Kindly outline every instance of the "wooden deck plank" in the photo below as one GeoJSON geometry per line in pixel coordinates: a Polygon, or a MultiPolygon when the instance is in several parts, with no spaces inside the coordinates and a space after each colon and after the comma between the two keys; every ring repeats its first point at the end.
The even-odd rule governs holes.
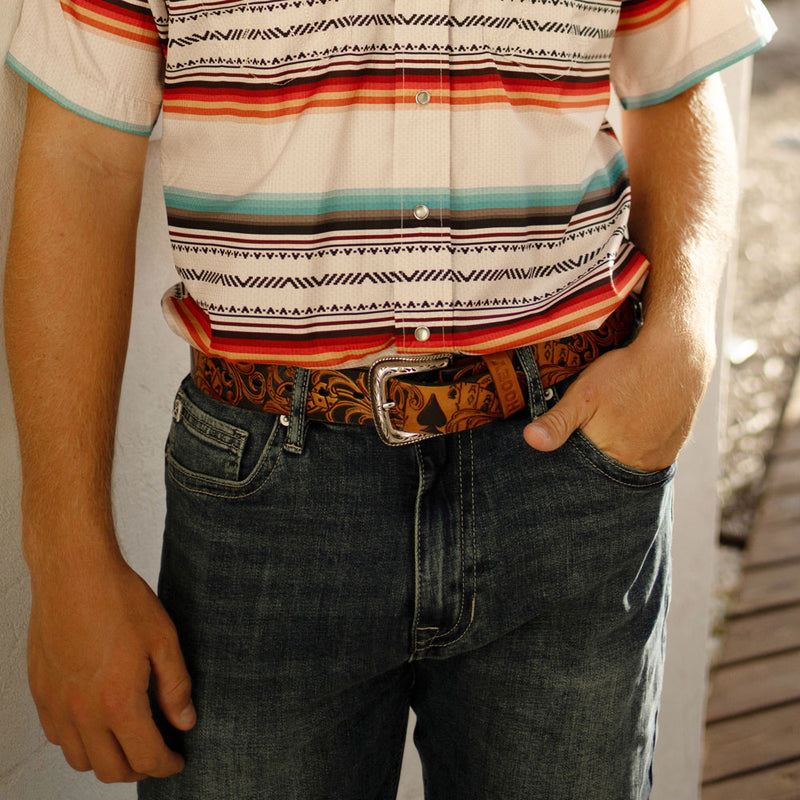
{"type": "Polygon", "coordinates": [[[771,492],[767,491],[761,502],[756,518],[756,524],[771,524],[787,522],[793,520],[800,519],[800,492],[796,491],[792,492],[783,491],[777,492],[771,492]]]}
{"type": "Polygon", "coordinates": [[[748,541],[748,546],[744,559],[744,566],[757,566],[789,559],[800,559],[800,519],[769,525],[756,525],[748,541]]]}
{"type": "Polygon", "coordinates": [[[702,792],[702,800],[798,800],[800,796],[800,761],[795,761],[787,764],[716,783],[704,785],[702,792]]]}
{"type": "Polygon", "coordinates": [[[709,723],[756,710],[764,709],[791,701],[800,701],[800,649],[791,652],[758,659],[750,662],[717,668],[712,674],[711,692],[708,703],[706,717],[709,723]]]}
{"type": "Polygon", "coordinates": [[[704,782],[713,782],[777,764],[800,759],[800,702],[710,724],[706,728],[706,756],[703,775],[704,782]]]}
{"type": "Polygon", "coordinates": [[[800,604],[786,608],[753,614],[731,620],[726,623],[725,637],[716,666],[722,666],[749,659],[771,655],[800,647],[800,604]]]}
{"type": "Polygon", "coordinates": [[[773,458],[768,469],[767,478],[767,491],[779,492],[782,491],[791,491],[795,490],[800,479],[800,454],[791,453],[780,457],[773,458]]]}
{"type": "Polygon", "coordinates": [[[800,800],[800,698],[800,659],[800,376],[798,372],[773,449],[765,480],[765,488],[745,554],[740,592],[729,613],[725,640],[712,679],[708,706],[702,800],[800,800]]]}
{"type": "MultiPolygon", "coordinates": [[[[775,565],[745,570],[742,577],[742,583],[738,598],[732,605],[730,616],[736,616],[776,607],[800,603],[800,563],[789,562],[775,565]]],[[[800,498],[800,492],[796,495],[800,498]]]]}
{"type": "Polygon", "coordinates": [[[780,431],[772,451],[773,456],[782,456],[796,453],[800,453],[800,425],[795,425],[780,431]]]}

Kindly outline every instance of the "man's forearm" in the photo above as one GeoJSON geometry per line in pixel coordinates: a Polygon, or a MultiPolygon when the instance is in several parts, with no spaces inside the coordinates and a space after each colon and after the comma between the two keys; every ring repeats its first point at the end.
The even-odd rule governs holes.
{"type": "Polygon", "coordinates": [[[649,258],[652,266],[645,290],[645,323],[635,340],[628,347],[607,353],[587,367],[555,407],[527,427],[525,437],[530,445],[541,450],[556,450],[578,427],[604,452],[627,466],[646,471],[662,469],[674,460],[687,437],[710,375],[715,356],[714,331],[716,296],[727,254],[736,203],[735,151],[727,109],[718,79],[711,79],[664,104],[625,113],[623,143],[629,163],[632,193],[631,238],[649,258]]]}
{"type": "Polygon", "coordinates": [[[652,266],[645,293],[646,322],[642,335],[649,346],[658,340],[687,347],[705,371],[714,357],[714,312],[720,279],[726,261],[734,225],[737,193],[735,140],[721,82],[717,75],[668,102],[648,108],[623,113],[623,145],[628,159],[632,190],[631,239],[647,254],[652,266]]]}
{"type": "Polygon", "coordinates": [[[120,162],[133,166],[130,171],[109,167],[103,143],[94,154],[85,147],[88,123],[37,95],[32,95],[25,140],[20,160],[5,289],[6,344],[22,454],[26,556],[36,559],[38,531],[47,531],[50,537],[69,531],[73,551],[84,531],[110,530],[109,483],[118,397],[129,327],[136,228],[141,190],[141,171],[146,145],[132,144],[135,151],[120,162]]]}
{"type": "Polygon", "coordinates": [[[169,750],[154,722],[147,688],[154,685],[160,707],[172,725],[185,731],[195,723],[189,680],[174,626],[150,587],[122,560],[113,529],[109,486],[119,391],[129,331],[136,231],[147,140],[86,121],[32,91],[20,165],[6,288],[6,325],[8,356],[22,452],[24,549],[32,577],[31,616],[28,635],[28,671],[32,693],[46,737],[61,748],[68,763],[77,770],[92,769],[101,781],[130,781],[171,775],[183,767],[183,757],[169,750]]]}

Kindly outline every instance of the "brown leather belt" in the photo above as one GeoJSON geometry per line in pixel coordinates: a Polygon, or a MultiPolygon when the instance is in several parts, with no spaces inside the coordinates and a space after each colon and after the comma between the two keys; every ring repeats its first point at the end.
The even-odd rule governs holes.
{"type": "MultiPolygon", "coordinates": [[[[368,368],[342,369],[310,369],[305,417],[314,421],[352,424],[374,424],[382,441],[395,446],[438,435],[469,429],[512,414],[524,407],[525,375],[516,363],[515,350],[481,356],[455,356],[447,353],[383,358],[368,368]]],[[[235,406],[282,415],[290,415],[293,385],[297,370],[295,366],[229,361],[193,350],[192,377],[196,386],[210,397],[235,406]]],[[[635,333],[640,316],[638,299],[627,298],[598,329],[530,346],[545,390],[580,371],[604,352],[627,344],[635,333]]]]}

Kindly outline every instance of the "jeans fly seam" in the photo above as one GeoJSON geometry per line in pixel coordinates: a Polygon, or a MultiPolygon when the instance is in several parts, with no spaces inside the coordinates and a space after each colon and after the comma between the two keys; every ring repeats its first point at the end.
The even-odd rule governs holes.
{"type": "Polygon", "coordinates": [[[474,620],[477,600],[477,578],[478,566],[477,543],[477,531],[475,509],[475,501],[474,478],[475,473],[474,460],[474,453],[473,434],[471,429],[468,433],[469,445],[470,469],[470,522],[472,533],[472,556],[473,576],[472,583],[473,593],[472,598],[470,626],[474,620]]]}
{"type": "MultiPolygon", "coordinates": [[[[414,445],[419,471],[419,478],[417,495],[415,503],[415,515],[414,524],[415,546],[414,593],[414,616],[412,624],[413,635],[412,648],[412,655],[422,652],[424,648],[420,648],[419,637],[420,628],[418,626],[420,619],[420,575],[421,549],[420,515],[423,489],[425,484],[425,472],[424,461],[419,445],[414,445]]],[[[431,630],[429,627],[423,630],[431,630]]]]}
{"type": "MultiPolygon", "coordinates": [[[[460,536],[461,542],[461,604],[458,619],[449,631],[433,638],[444,638],[457,629],[461,622],[464,612],[466,589],[466,580],[464,550],[464,524],[463,479],[462,468],[463,460],[461,440],[460,435],[458,439],[459,463],[458,473],[459,477],[460,536]]],[[[450,641],[436,644],[432,642],[429,646],[442,648],[450,646],[461,640],[469,631],[474,621],[476,582],[476,533],[473,524],[473,596],[469,621],[463,631],[455,638],[450,641]]],[[[470,445],[470,456],[472,457],[473,448],[472,443],[472,431],[468,430],[470,445]]],[[[474,484],[473,471],[471,468],[471,488],[474,484]]]]}
{"type": "Polygon", "coordinates": [[[436,644],[432,643],[437,639],[445,638],[451,634],[457,629],[461,621],[464,610],[465,572],[464,563],[463,510],[463,496],[461,472],[461,443],[460,436],[457,440],[459,453],[459,509],[460,513],[459,522],[459,551],[461,571],[460,604],[458,617],[449,630],[435,636],[429,646],[443,647],[447,646],[447,642],[436,644]]]}

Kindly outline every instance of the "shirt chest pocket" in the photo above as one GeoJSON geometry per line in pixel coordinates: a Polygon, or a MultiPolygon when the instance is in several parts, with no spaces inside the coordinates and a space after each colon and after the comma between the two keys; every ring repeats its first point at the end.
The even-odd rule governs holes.
{"type": "Polygon", "coordinates": [[[546,80],[554,81],[595,62],[605,52],[609,56],[613,38],[617,3],[593,3],[580,0],[482,0],[483,18],[481,28],[481,40],[486,53],[493,59],[499,68],[521,68],[546,80]]]}
{"type": "Polygon", "coordinates": [[[173,0],[170,18],[171,27],[185,35],[170,43],[175,46],[188,45],[187,55],[192,62],[203,61],[230,69],[233,76],[245,78],[251,86],[284,86],[322,77],[335,59],[348,53],[352,38],[352,21],[350,15],[338,11],[324,0],[307,0],[303,2],[277,2],[273,0],[203,0],[192,5],[194,12],[191,16],[181,13],[182,0],[173,0]]]}

